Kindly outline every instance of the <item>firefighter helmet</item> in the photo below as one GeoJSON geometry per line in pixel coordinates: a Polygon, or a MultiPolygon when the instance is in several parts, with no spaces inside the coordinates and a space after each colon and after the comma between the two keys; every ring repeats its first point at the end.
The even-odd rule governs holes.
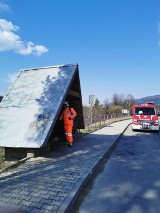
{"type": "Polygon", "coordinates": [[[63,105],[64,105],[64,108],[69,107],[69,104],[66,100],[63,105]]]}

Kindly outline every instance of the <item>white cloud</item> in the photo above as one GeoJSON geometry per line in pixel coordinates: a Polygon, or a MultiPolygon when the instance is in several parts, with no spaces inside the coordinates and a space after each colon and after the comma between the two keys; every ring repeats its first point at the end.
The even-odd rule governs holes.
{"type": "Polygon", "coordinates": [[[3,11],[8,11],[10,9],[8,5],[3,2],[0,2],[0,12],[3,11]]]}
{"type": "Polygon", "coordinates": [[[39,56],[43,54],[44,53],[48,52],[48,49],[44,46],[40,45],[36,45],[32,42],[31,41],[27,42],[22,41],[19,35],[18,36],[15,32],[19,30],[19,27],[4,19],[0,19],[0,51],[13,51],[19,54],[24,55],[35,55],[39,56]]]}

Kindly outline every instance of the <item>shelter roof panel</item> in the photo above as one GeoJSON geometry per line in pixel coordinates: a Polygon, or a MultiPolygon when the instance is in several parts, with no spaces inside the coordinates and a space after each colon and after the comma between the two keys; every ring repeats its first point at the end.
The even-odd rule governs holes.
{"type": "Polygon", "coordinates": [[[77,64],[70,64],[70,65],[47,67],[42,68],[30,69],[21,70],[15,81],[12,85],[7,95],[5,96],[0,104],[0,146],[5,147],[10,147],[39,148],[43,145],[49,131],[54,122],[57,117],[59,110],[60,106],[61,106],[71,82],[76,72],[77,64]]]}

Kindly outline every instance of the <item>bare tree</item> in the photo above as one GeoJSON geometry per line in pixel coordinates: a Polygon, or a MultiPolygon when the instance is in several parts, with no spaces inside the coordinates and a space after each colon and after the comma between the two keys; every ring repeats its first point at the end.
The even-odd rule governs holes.
{"type": "Polygon", "coordinates": [[[114,113],[115,111],[115,113],[119,112],[123,109],[127,109],[130,113],[131,111],[131,107],[135,102],[135,100],[132,94],[128,94],[125,98],[125,95],[123,94],[114,93],[112,97],[112,101],[110,104],[109,102],[107,98],[106,98],[104,103],[105,109],[105,113],[112,113],[110,112],[114,113]]]}
{"type": "Polygon", "coordinates": [[[107,97],[104,102],[104,106],[105,114],[108,114],[109,112],[109,105],[110,107],[109,99],[107,97]]]}
{"type": "Polygon", "coordinates": [[[114,93],[112,97],[112,105],[116,105],[115,106],[119,105],[119,97],[117,93],[114,93]]]}
{"type": "Polygon", "coordinates": [[[131,111],[132,104],[133,106],[135,104],[135,100],[132,94],[128,94],[125,99],[124,104],[125,107],[130,113],[131,111]]]}
{"type": "Polygon", "coordinates": [[[112,99],[112,105],[118,106],[122,106],[125,98],[124,94],[120,94],[114,93],[112,99]]]}

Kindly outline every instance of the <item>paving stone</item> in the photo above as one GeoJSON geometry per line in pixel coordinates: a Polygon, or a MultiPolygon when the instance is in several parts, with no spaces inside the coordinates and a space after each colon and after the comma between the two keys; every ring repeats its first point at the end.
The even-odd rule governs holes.
{"type": "Polygon", "coordinates": [[[32,197],[28,200],[32,202],[37,202],[37,203],[41,201],[43,199],[40,197],[35,198],[37,197],[32,197]]]}
{"type": "MultiPolygon", "coordinates": [[[[19,192],[20,195],[29,195],[31,193],[23,190],[19,192]]],[[[18,190],[16,191],[18,192],[18,190]]]]}
{"type": "Polygon", "coordinates": [[[32,202],[31,206],[34,208],[42,209],[40,208],[44,205],[42,203],[34,202],[32,202]]]}
{"type": "Polygon", "coordinates": [[[55,206],[59,206],[60,207],[63,201],[58,201],[54,200],[49,204],[55,206]]]}
{"type": "Polygon", "coordinates": [[[53,207],[54,206],[44,204],[42,207],[42,209],[48,210],[51,211],[53,207]]]}
{"type": "Polygon", "coordinates": [[[49,191],[43,190],[39,190],[38,193],[41,194],[45,194],[45,196],[48,192],[49,191]]]}
{"type": "Polygon", "coordinates": [[[67,191],[67,193],[71,191],[72,188],[68,186],[68,187],[64,189],[65,188],[61,189],[56,189],[56,192],[59,193],[66,193],[67,191]]]}
{"type": "Polygon", "coordinates": [[[1,201],[6,202],[6,203],[10,201],[12,199],[9,197],[3,197],[2,196],[1,201]]]}
{"type": "Polygon", "coordinates": [[[41,194],[32,192],[31,191],[30,196],[36,197],[36,198],[40,196],[40,195],[41,194]]]}
{"type": "Polygon", "coordinates": [[[20,205],[19,204],[11,203],[10,203],[8,207],[8,209],[17,210],[21,209],[20,208],[20,205]]]}
{"type": "Polygon", "coordinates": [[[44,213],[53,213],[53,211],[45,210],[44,213]]]}
{"type": "Polygon", "coordinates": [[[13,198],[9,201],[11,202],[9,203],[18,204],[22,201],[20,199],[13,198]]]}
{"type": "Polygon", "coordinates": [[[59,153],[58,157],[55,157],[55,152],[51,153],[51,158],[46,158],[38,157],[35,159],[31,159],[26,162],[18,167],[11,171],[1,175],[1,179],[0,192],[0,205],[15,206],[28,213],[53,213],[55,212],[64,213],[73,198],[67,195],[75,194],[75,187],[77,184],[82,185],[82,181],[84,181],[87,173],[92,171],[97,163],[116,138],[113,134],[120,134],[124,129],[124,125],[127,125],[127,122],[123,122],[122,121],[123,125],[116,124],[112,126],[115,128],[103,128],[102,130],[96,131],[99,133],[94,135],[94,133],[82,138],[84,139],[71,148],[73,149],[66,149],[63,153],[59,153]],[[102,143],[101,135],[105,136],[105,134],[110,135],[111,140],[104,140],[102,143]],[[115,131],[110,133],[105,131],[115,131]],[[82,149],[83,146],[86,146],[85,149],[82,149]],[[86,145],[90,143],[92,146],[86,145]],[[99,140],[96,139],[99,137],[99,140]]]}
{"type": "Polygon", "coordinates": [[[60,206],[53,205],[52,212],[54,211],[58,211],[59,207],[60,206]]]}
{"type": "Polygon", "coordinates": [[[52,187],[47,187],[46,190],[48,190],[50,193],[55,192],[56,194],[56,188],[52,187]]]}
{"type": "Polygon", "coordinates": [[[25,200],[24,200],[19,204],[26,206],[29,206],[33,203],[25,200]]]}
{"type": "Polygon", "coordinates": [[[64,201],[67,196],[65,197],[60,197],[59,200],[60,202],[64,201]]]}
{"type": "Polygon", "coordinates": [[[39,197],[41,198],[50,199],[50,194],[40,194],[39,197]]]}
{"type": "Polygon", "coordinates": [[[32,196],[25,195],[21,195],[19,198],[19,199],[29,201],[31,197],[32,196]]]}
{"type": "Polygon", "coordinates": [[[14,189],[13,188],[12,193],[18,194],[20,191],[19,189],[14,189]]]}
{"type": "Polygon", "coordinates": [[[33,208],[31,212],[29,213],[44,213],[44,209],[33,208]]]}
{"type": "Polygon", "coordinates": [[[49,190],[48,195],[53,196],[57,196],[58,194],[58,192],[54,191],[50,191],[49,190]]]}
{"type": "Polygon", "coordinates": [[[6,202],[2,201],[0,201],[0,207],[7,207],[8,205],[6,202]]]}
{"type": "MultiPolygon", "coordinates": [[[[14,193],[11,192],[9,196],[12,198],[20,198],[22,196],[20,194],[14,193]]],[[[19,190],[19,192],[20,192],[20,191],[19,190]]]]}
{"type": "Polygon", "coordinates": [[[42,198],[40,202],[40,203],[50,205],[52,202],[52,200],[48,199],[42,198]]]}

